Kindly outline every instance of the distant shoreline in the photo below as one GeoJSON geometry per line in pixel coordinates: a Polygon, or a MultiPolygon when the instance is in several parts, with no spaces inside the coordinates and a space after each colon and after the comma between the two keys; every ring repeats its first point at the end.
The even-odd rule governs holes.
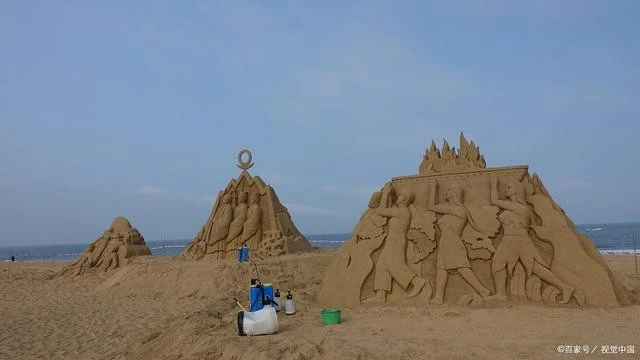
{"type": "MultiPolygon", "coordinates": [[[[591,232],[596,231],[600,231],[608,227],[633,226],[635,227],[638,233],[638,237],[640,238],[640,222],[603,222],[599,223],[591,223],[575,224],[577,230],[590,233],[586,235],[592,235],[591,232]]],[[[335,240],[333,239],[322,239],[325,238],[343,237],[346,235],[345,241],[351,236],[351,232],[333,232],[329,233],[305,234],[303,235],[311,241],[326,240],[335,240]]],[[[52,243],[45,243],[22,245],[23,244],[11,245],[0,245],[0,249],[23,247],[59,246],[65,246],[88,245],[88,243],[60,243],[54,242],[52,243]]],[[[170,242],[189,242],[193,239],[191,238],[186,239],[177,238],[173,239],[166,239],[162,240],[158,239],[150,240],[145,240],[149,243],[170,242]]]]}
{"type": "MultiPolygon", "coordinates": [[[[620,223],[604,223],[582,224],[576,225],[577,230],[592,240],[599,253],[616,256],[623,255],[634,256],[634,248],[640,249],[640,222],[622,222],[620,223]]],[[[82,254],[88,244],[84,243],[58,244],[59,243],[35,245],[0,246],[0,262],[8,261],[14,255],[17,262],[63,262],[75,260],[82,254]]],[[[145,240],[150,248],[153,256],[176,256],[187,246],[191,239],[173,239],[169,240],[145,240]]],[[[336,249],[341,247],[344,242],[351,238],[352,233],[328,233],[324,234],[305,234],[307,238],[313,247],[329,249],[336,249]]]]}

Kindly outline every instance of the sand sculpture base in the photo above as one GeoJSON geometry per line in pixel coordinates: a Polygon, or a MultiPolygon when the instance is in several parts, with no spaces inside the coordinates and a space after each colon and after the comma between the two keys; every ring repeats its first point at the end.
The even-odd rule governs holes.
{"type": "Polygon", "coordinates": [[[451,304],[479,306],[485,303],[510,301],[552,304],[594,305],[615,306],[628,303],[626,296],[591,241],[579,232],[563,210],[555,203],[537,175],[530,176],[527,166],[488,168],[478,148],[461,136],[461,147],[459,152],[445,143],[441,153],[433,143],[419,168],[420,175],[395,177],[372,196],[369,206],[354,229],[352,238],[341,247],[325,275],[318,298],[320,304],[330,306],[353,306],[365,303],[390,303],[417,306],[432,304],[451,304]]]}

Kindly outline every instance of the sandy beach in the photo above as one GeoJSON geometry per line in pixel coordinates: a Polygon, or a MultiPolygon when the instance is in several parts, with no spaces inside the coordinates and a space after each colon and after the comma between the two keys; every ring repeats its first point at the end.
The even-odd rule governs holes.
{"type": "Polygon", "coordinates": [[[261,279],[284,291],[292,289],[298,312],[293,315],[279,314],[280,330],[271,336],[238,337],[236,319],[239,308],[232,299],[236,297],[247,304],[249,280],[255,276],[254,266],[233,261],[194,261],[163,257],[138,257],[126,266],[113,272],[91,273],[76,277],[53,275],[64,266],[59,263],[14,263],[9,274],[9,263],[1,263],[0,282],[0,359],[353,359],[568,359],[572,358],[621,359],[640,357],[640,275],[635,274],[634,259],[630,256],[604,256],[610,267],[627,292],[632,305],[615,308],[549,306],[526,304],[494,304],[477,309],[452,306],[404,307],[388,305],[374,305],[342,309],[342,325],[326,326],[321,323],[319,314],[322,307],[315,299],[325,270],[331,261],[335,251],[319,250],[315,252],[263,260],[257,263],[261,279]],[[602,354],[603,346],[634,347],[635,354],[602,354]],[[567,354],[566,347],[559,352],[561,346],[589,346],[590,354],[567,354]]]}

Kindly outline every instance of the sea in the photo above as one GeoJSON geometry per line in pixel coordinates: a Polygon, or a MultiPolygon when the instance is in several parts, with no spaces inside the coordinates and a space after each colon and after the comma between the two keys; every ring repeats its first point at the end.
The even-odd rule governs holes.
{"type": "MultiPolygon", "coordinates": [[[[615,255],[627,255],[640,254],[640,223],[604,223],[602,224],[584,224],[576,226],[582,233],[591,238],[600,252],[604,254],[615,255]]],[[[68,262],[77,258],[89,244],[52,244],[21,246],[0,246],[0,262],[10,261],[13,256],[15,261],[38,262],[68,262]]],[[[177,256],[192,239],[178,239],[174,240],[144,240],[151,249],[153,256],[177,256]]],[[[335,249],[340,247],[352,235],[348,233],[334,233],[332,234],[311,234],[306,236],[312,245],[317,247],[335,249]]]]}

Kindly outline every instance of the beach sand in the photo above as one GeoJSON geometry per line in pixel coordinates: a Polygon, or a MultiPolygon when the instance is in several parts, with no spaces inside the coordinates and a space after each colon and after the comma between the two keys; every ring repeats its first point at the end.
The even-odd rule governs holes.
{"type": "Polygon", "coordinates": [[[279,314],[280,329],[276,334],[251,337],[238,337],[236,318],[239,309],[232,299],[236,297],[247,305],[249,281],[256,276],[253,266],[232,261],[193,261],[162,257],[139,257],[123,268],[113,272],[88,274],[77,277],[53,277],[63,264],[41,263],[13,263],[9,277],[9,263],[0,263],[0,359],[351,359],[617,359],[640,358],[640,275],[635,275],[634,258],[627,256],[605,256],[607,262],[629,295],[632,305],[616,308],[549,306],[526,304],[497,304],[477,309],[443,305],[420,308],[379,305],[342,309],[342,325],[324,326],[320,320],[321,305],[314,302],[324,273],[335,252],[330,250],[319,250],[312,253],[285,256],[258,262],[261,280],[273,283],[283,293],[291,289],[298,309],[295,315],[279,314]],[[569,354],[557,352],[558,345],[598,347],[592,354],[569,354]],[[635,354],[602,354],[603,345],[635,346],[635,354]]]}

